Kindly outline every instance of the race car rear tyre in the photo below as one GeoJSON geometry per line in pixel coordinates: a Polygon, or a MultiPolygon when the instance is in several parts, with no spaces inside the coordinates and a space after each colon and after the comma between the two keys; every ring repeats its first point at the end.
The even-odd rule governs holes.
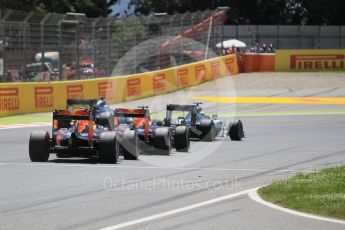
{"type": "Polygon", "coordinates": [[[34,162],[47,162],[49,158],[49,141],[50,137],[48,132],[46,131],[33,131],[30,136],[29,145],[29,156],[31,161],[34,162]]]}
{"type": "Polygon", "coordinates": [[[229,133],[228,133],[231,140],[236,141],[241,141],[244,136],[243,124],[242,124],[241,120],[238,120],[229,124],[229,133]]]}
{"type": "Polygon", "coordinates": [[[113,131],[114,129],[114,115],[108,112],[104,112],[100,114],[98,120],[97,118],[98,122],[96,122],[100,125],[109,129],[109,131],[113,131]]]}
{"type": "Polygon", "coordinates": [[[201,137],[202,140],[207,142],[211,142],[215,140],[215,132],[216,132],[214,124],[212,120],[202,120],[199,126],[199,130],[202,132],[201,137]]]}
{"type": "Polygon", "coordinates": [[[115,132],[104,132],[100,134],[99,145],[99,162],[102,163],[106,163],[113,164],[117,163],[119,155],[119,143],[117,142],[115,132]]]}
{"type": "Polygon", "coordinates": [[[164,155],[169,155],[171,151],[171,139],[170,132],[169,128],[163,127],[161,128],[157,128],[155,131],[153,145],[157,154],[164,155]]]}
{"type": "Polygon", "coordinates": [[[185,126],[179,126],[177,127],[176,127],[174,140],[175,144],[175,147],[177,151],[185,152],[189,152],[188,151],[190,147],[190,136],[189,129],[185,126]]]}
{"type": "Polygon", "coordinates": [[[123,152],[123,156],[125,160],[137,160],[138,156],[137,143],[137,139],[135,131],[131,130],[126,130],[123,135],[122,148],[123,152]]]}

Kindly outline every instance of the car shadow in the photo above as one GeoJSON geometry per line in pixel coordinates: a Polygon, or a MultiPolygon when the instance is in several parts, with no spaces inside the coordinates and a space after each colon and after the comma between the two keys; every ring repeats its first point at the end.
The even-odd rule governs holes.
{"type": "MultiPolygon", "coordinates": [[[[98,159],[96,158],[78,158],[73,157],[69,158],[60,158],[49,160],[48,162],[52,163],[56,163],[58,164],[62,163],[69,164],[84,164],[97,165],[95,164],[103,165],[103,163],[100,163],[98,159]]],[[[121,157],[120,157],[117,163],[112,165],[115,165],[121,164],[121,163],[124,159],[121,157]]],[[[112,164],[105,164],[107,165],[111,165],[112,164]]]]}
{"type": "Polygon", "coordinates": [[[99,163],[97,159],[87,158],[57,158],[58,159],[49,160],[49,162],[54,163],[66,163],[83,164],[97,164],[99,163]]]}
{"type": "Polygon", "coordinates": [[[172,156],[175,152],[173,151],[172,150],[168,156],[165,152],[158,149],[150,148],[152,149],[143,149],[145,150],[141,149],[139,151],[139,157],[140,155],[151,156],[158,156],[167,157],[172,156]]]}

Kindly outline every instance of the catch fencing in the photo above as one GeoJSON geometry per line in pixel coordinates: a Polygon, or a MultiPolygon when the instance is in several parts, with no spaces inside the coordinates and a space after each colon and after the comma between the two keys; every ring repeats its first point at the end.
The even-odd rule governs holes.
{"type": "Polygon", "coordinates": [[[258,40],[262,45],[265,44],[267,45],[272,44],[277,49],[345,49],[345,26],[301,25],[226,25],[224,28],[224,38],[227,39],[231,38],[231,39],[235,38],[246,43],[248,48],[253,47],[258,40]]]}
{"type": "Polygon", "coordinates": [[[216,50],[216,44],[222,42],[224,11],[207,11],[172,15],[162,14],[156,14],[148,16],[131,16],[121,20],[111,17],[101,18],[88,18],[84,15],[72,13],[62,14],[50,13],[26,12],[6,9],[2,9],[0,16],[0,72],[1,82],[73,80],[132,74],[162,69],[213,57],[221,54],[221,49],[216,50]]]}

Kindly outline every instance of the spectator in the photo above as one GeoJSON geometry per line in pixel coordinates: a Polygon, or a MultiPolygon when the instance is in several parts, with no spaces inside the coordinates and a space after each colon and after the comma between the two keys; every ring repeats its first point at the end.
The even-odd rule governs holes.
{"type": "Polygon", "coordinates": [[[226,48],[224,54],[226,55],[234,53],[233,52],[233,50],[229,48],[226,48]]]}
{"type": "Polygon", "coordinates": [[[22,81],[20,79],[20,72],[16,69],[14,67],[10,67],[7,71],[6,73],[7,79],[6,78],[7,82],[18,82],[22,81]]]}
{"type": "Polygon", "coordinates": [[[270,45],[269,43],[268,52],[271,53],[275,53],[275,47],[274,49],[272,42],[270,45]]]}
{"type": "Polygon", "coordinates": [[[268,49],[265,43],[262,45],[262,51],[263,53],[267,53],[268,51],[268,49]]]}
{"type": "Polygon", "coordinates": [[[232,51],[231,49],[232,53],[236,53],[236,48],[233,44],[232,47],[232,51]]]}
{"type": "Polygon", "coordinates": [[[73,80],[75,76],[75,72],[74,68],[71,64],[67,64],[65,65],[64,66],[64,75],[67,80],[73,80]]]}
{"type": "Polygon", "coordinates": [[[51,79],[51,72],[50,72],[48,67],[45,65],[43,67],[42,76],[42,80],[45,81],[50,81],[51,79]]]}
{"type": "Polygon", "coordinates": [[[261,46],[259,41],[258,40],[255,44],[255,46],[250,49],[249,52],[256,53],[275,53],[275,48],[274,48],[272,43],[268,44],[270,45],[263,44],[261,48],[261,46]]]}
{"type": "Polygon", "coordinates": [[[260,42],[257,41],[255,46],[254,51],[256,53],[262,53],[263,51],[262,47],[261,46],[260,42]]]}
{"type": "Polygon", "coordinates": [[[12,67],[11,69],[10,67],[7,71],[7,82],[15,82],[16,81],[15,78],[13,71],[12,67]]]}

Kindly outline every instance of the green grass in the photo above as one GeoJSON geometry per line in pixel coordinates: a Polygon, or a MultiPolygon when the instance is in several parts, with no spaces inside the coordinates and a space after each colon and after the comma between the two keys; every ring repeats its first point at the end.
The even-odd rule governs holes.
{"type": "Polygon", "coordinates": [[[26,115],[20,115],[4,117],[0,117],[0,125],[20,124],[24,123],[43,122],[52,122],[52,115],[51,113],[49,114],[44,114],[26,115]]]}
{"type": "Polygon", "coordinates": [[[345,219],[345,166],[340,167],[325,169],[319,172],[305,174],[300,173],[286,180],[273,182],[272,184],[258,190],[259,195],[265,200],[281,206],[300,211],[310,213],[342,219],[345,219]]]}

